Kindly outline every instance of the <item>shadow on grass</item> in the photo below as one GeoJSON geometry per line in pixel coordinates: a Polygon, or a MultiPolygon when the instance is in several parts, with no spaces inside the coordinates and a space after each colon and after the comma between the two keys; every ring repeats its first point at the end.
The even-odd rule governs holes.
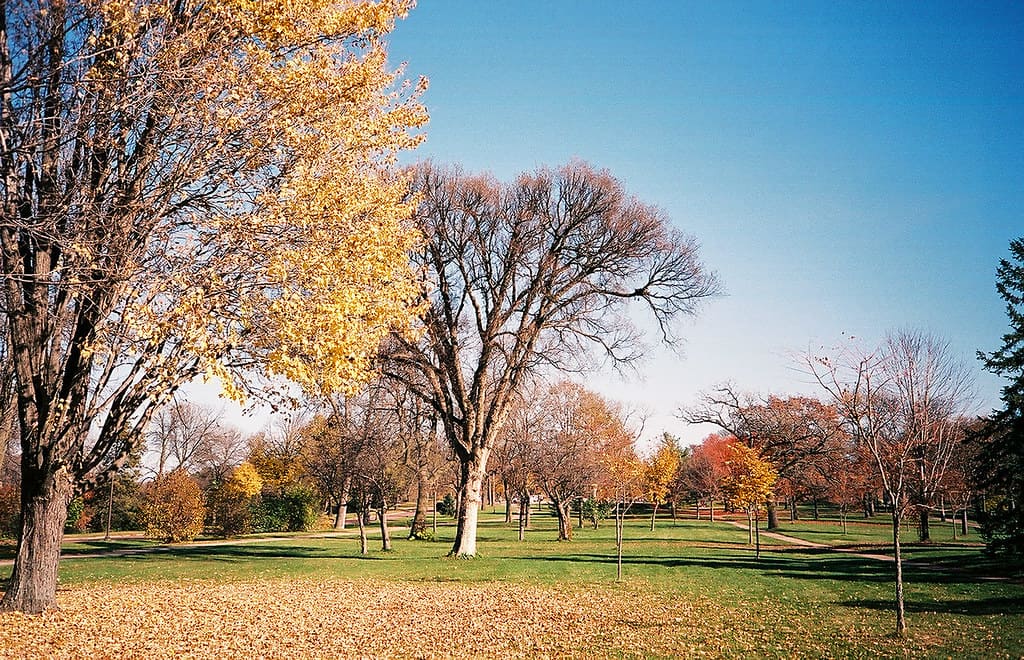
{"type": "MultiPolygon", "coordinates": [[[[907,612],[918,613],[932,613],[974,616],[999,615],[1017,615],[1024,614],[1024,598],[983,598],[979,599],[933,602],[905,601],[905,608],[907,612]]],[[[844,606],[865,608],[886,611],[894,610],[894,603],[890,600],[859,600],[839,601],[838,604],[844,606]]]]}
{"type": "MultiPolygon", "coordinates": [[[[647,566],[666,568],[696,568],[758,571],[776,576],[797,579],[874,582],[885,583],[894,580],[894,570],[891,563],[839,554],[826,549],[795,548],[782,550],[776,549],[768,551],[762,549],[762,558],[756,559],[751,551],[749,556],[743,556],[738,550],[736,554],[680,557],[625,554],[622,559],[624,565],[647,566]]],[[[925,565],[917,566],[913,561],[904,561],[904,572],[906,581],[923,584],[976,584],[978,576],[974,571],[954,570],[936,570],[935,566],[925,565]]],[[[554,562],[575,562],[613,564],[617,561],[614,555],[592,554],[573,554],[571,555],[535,557],[530,560],[554,562]]]]}

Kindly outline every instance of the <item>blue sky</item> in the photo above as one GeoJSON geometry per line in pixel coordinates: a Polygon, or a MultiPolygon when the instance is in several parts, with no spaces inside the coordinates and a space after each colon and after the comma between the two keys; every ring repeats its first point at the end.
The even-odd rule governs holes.
{"type": "MultiPolygon", "coordinates": [[[[1004,310],[994,288],[994,271],[1011,238],[1024,234],[1024,5],[991,3],[488,2],[423,0],[391,37],[391,59],[408,63],[407,74],[429,77],[427,140],[414,156],[488,171],[505,180],[522,171],[579,158],[611,171],[641,200],[664,208],[675,224],[701,241],[705,261],[720,274],[728,294],[683,325],[686,343],[680,356],[653,346],[642,376],[624,381],[603,373],[591,380],[605,393],[650,411],[649,435],[664,427],[692,441],[707,429],[688,429],[671,414],[719,381],[732,380],[740,389],[781,394],[814,390],[794,367],[792,354],[841,342],[845,332],[872,343],[893,328],[918,328],[943,337],[973,366],[975,350],[995,348],[1005,327],[1004,310]]],[[[981,408],[995,406],[1000,382],[978,370],[981,408]]]]}

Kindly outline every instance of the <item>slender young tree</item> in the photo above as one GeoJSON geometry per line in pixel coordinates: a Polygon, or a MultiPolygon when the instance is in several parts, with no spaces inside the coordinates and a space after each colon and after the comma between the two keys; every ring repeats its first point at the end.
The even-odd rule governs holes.
{"type": "Polygon", "coordinates": [[[459,517],[452,555],[475,556],[481,489],[489,458],[509,413],[512,398],[528,377],[543,368],[576,369],[584,367],[593,346],[616,364],[631,362],[643,354],[636,327],[627,318],[631,307],[643,307],[653,314],[665,340],[673,340],[673,320],[695,314],[701,302],[718,292],[717,280],[700,262],[695,242],[672,229],[661,212],[630,197],[611,175],[576,161],[559,169],[521,175],[514,183],[504,186],[490,179],[425,165],[416,170],[416,189],[421,197],[416,218],[427,243],[417,259],[435,288],[423,317],[423,340],[406,342],[391,358],[396,364],[420,371],[423,385],[409,384],[436,409],[446,438],[461,465],[459,517]]]}
{"type": "Polygon", "coordinates": [[[809,370],[833,400],[851,435],[871,456],[890,506],[895,565],[896,630],[901,636],[906,633],[900,530],[903,517],[920,504],[922,495],[936,491],[954,448],[962,436],[962,425],[970,408],[972,382],[965,368],[951,355],[947,344],[929,335],[905,331],[891,334],[875,351],[865,352],[852,347],[842,351],[836,356],[808,356],[806,363],[809,370]]]}
{"type": "Polygon", "coordinates": [[[331,391],[364,377],[381,338],[410,324],[419,287],[407,258],[421,237],[409,223],[408,179],[393,169],[395,151],[416,145],[414,129],[426,120],[414,86],[402,86],[387,64],[384,36],[411,4],[401,0],[383,2],[179,0],[13,0],[0,3],[0,301],[16,388],[22,475],[21,526],[12,577],[0,607],[36,613],[54,605],[60,542],[68,504],[76,494],[101,482],[122,464],[156,410],[183,384],[199,375],[218,376],[230,394],[241,395],[244,375],[281,375],[309,386],[315,363],[317,386],[331,391]]]}

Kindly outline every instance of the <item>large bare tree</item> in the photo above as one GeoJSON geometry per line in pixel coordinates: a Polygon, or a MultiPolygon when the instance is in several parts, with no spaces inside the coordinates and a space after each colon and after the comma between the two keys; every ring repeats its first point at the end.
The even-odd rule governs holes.
{"type": "Polygon", "coordinates": [[[412,366],[423,375],[423,385],[410,384],[436,410],[447,438],[461,466],[461,499],[453,556],[475,556],[481,487],[495,439],[506,419],[513,394],[528,375],[542,369],[578,369],[595,346],[617,364],[637,359],[643,353],[640,334],[628,315],[633,302],[651,312],[665,340],[674,340],[673,323],[678,317],[696,314],[699,304],[718,291],[717,279],[700,262],[696,242],[673,229],[662,212],[631,197],[614,177],[578,161],[557,169],[522,175],[506,186],[484,176],[471,176],[427,164],[416,170],[415,187],[421,196],[417,217],[427,242],[418,258],[434,288],[423,321],[425,334],[419,342],[408,341],[392,358],[398,365],[412,366]]]}
{"type": "Polygon", "coordinates": [[[926,513],[932,497],[941,486],[943,475],[955,448],[962,439],[964,423],[973,403],[972,380],[965,366],[956,359],[945,342],[920,332],[902,331],[893,333],[875,350],[865,351],[852,346],[839,350],[835,356],[808,356],[806,363],[809,370],[833,400],[852,437],[865,448],[871,457],[890,506],[895,563],[896,629],[902,636],[906,631],[900,533],[901,522],[907,513],[915,508],[926,513]]]}

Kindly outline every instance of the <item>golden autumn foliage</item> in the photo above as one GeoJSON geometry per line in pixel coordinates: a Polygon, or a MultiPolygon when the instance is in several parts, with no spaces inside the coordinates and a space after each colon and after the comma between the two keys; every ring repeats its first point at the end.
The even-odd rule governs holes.
{"type": "Polygon", "coordinates": [[[182,470],[176,470],[149,485],[144,491],[145,502],[142,507],[143,519],[146,529],[146,535],[170,543],[191,541],[202,532],[205,513],[203,496],[199,484],[182,470]]]}
{"type": "Polygon", "coordinates": [[[232,470],[225,481],[223,488],[229,495],[241,498],[251,498],[260,493],[262,489],[263,483],[262,479],[253,465],[249,462],[245,461],[232,470]]]}
{"type": "Polygon", "coordinates": [[[771,464],[760,457],[757,451],[738,442],[733,442],[729,447],[729,458],[726,463],[728,471],[722,487],[729,495],[730,500],[735,504],[747,510],[754,510],[763,505],[771,494],[778,476],[771,464]]]}

